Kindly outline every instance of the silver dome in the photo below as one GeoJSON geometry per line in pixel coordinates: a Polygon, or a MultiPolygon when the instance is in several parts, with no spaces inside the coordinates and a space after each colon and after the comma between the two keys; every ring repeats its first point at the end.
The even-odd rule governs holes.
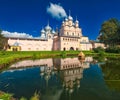
{"type": "Polygon", "coordinates": [[[49,23],[45,28],[45,30],[51,30],[51,26],[50,28],[49,23]]]}
{"type": "Polygon", "coordinates": [[[45,33],[45,30],[43,29],[42,28],[41,33],[45,33]]]}
{"type": "Polygon", "coordinates": [[[73,20],[72,16],[69,15],[68,18],[69,20],[73,20]]]}

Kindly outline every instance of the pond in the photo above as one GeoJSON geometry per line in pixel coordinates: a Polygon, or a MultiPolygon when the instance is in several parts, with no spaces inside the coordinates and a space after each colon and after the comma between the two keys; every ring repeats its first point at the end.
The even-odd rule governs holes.
{"type": "Polygon", "coordinates": [[[36,93],[40,93],[40,100],[119,100],[120,96],[120,65],[119,61],[113,60],[107,60],[103,62],[97,62],[97,60],[94,60],[93,57],[86,57],[85,60],[80,60],[76,57],[74,58],[63,58],[65,59],[59,58],[53,58],[34,60],[24,60],[16,63],[10,66],[7,70],[0,73],[0,90],[9,93],[13,93],[15,98],[18,98],[18,100],[22,97],[24,97],[28,99],[36,93]]]}

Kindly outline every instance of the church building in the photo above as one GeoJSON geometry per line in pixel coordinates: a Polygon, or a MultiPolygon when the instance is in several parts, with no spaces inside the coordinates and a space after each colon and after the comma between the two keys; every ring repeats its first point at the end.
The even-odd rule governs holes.
{"type": "Polygon", "coordinates": [[[60,31],[57,38],[54,38],[54,50],[59,50],[63,51],[68,50],[90,50],[92,49],[92,45],[89,41],[88,37],[84,37],[82,34],[82,30],[79,26],[79,22],[76,18],[76,20],[74,23],[73,20],[72,16],[69,15],[68,18],[67,18],[63,21],[61,26],[60,31]]]}
{"type": "Polygon", "coordinates": [[[6,37],[8,40],[8,46],[7,51],[47,51],[58,50],[62,51],[75,50],[90,50],[92,49],[92,45],[89,41],[89,39],[88,37],[84,37],[82,33],[82,29],[79,26],[79,22],[76,18],[76,21],[74,22],[72,17],[69,13],[69,16],[63,20],[62,25],[61,23],[61,28],[56,33],[50,26],[48,22],[48,25],[44,28],[42,28],[41,32],[41,36],[38,38],[26,38],[10,37],[6,37]]]}

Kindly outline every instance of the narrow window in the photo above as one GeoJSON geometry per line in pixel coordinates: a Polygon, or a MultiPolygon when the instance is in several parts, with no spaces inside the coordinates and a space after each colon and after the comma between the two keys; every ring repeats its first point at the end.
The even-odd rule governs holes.
{"type": "Polygon", "coordinates": [[[71,34],[74,36],[74,33],[71,34]]]}
{"type": "Polygon", "coordinates": [[[69,35],[68,31],[67,34],[68,35],[69,35]]]}

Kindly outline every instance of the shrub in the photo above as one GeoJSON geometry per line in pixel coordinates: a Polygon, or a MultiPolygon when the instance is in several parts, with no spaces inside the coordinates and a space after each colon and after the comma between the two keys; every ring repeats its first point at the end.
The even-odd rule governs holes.
{"type": "Polygon", "coordinates": [[[93,51],[96,53],[101,53],[105,52],[104,48],[100,47],[96,47],[98,48],[94,48],[93,51]]]}
{"type": "Polygon", "coordinates": [[[13,94],[6,93],[2,93],[0,96],[0,99],[3,100],[11,100],[13,95],[13,94]]]}
{"type": "Polygon", "coordinates": [[[110,47],[106,48],[106,52],[111,53],[120,53],[120,47],[114,46],[115,47],[110,47]]]}
{"type": "Polygon", "coordinates": [[[21,96],[20,100],[28,100],[26,98],[22,97],[21,96]]]}
{"type": "Polygon", "coordinates": [[[32,100],[40,100],[40,93],[36,93],[35,91],[34,95],[29,99],[32,100]]]}

